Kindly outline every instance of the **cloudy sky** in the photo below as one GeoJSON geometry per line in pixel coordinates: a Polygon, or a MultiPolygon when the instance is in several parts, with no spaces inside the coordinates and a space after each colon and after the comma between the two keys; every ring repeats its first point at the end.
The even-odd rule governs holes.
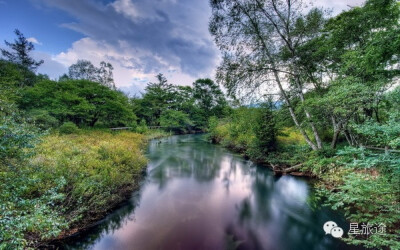
{"type": "MultiPolygon", "coordinates": [[[[213,78],[215,69],[219,59],[219,53],[208,32],[208,22],[211,11],[209,5],[209,0],[0,0],[0,40],[12,41],[14,37],[13,31],[16,27],[35,44],[36,50],[34,56],[39,59],[44,59],[45,63],[39,68],[39,72],[48,74],[52,78],[56,78],[67,71],[68,67],[79,59],[91,60],[96,66],[102,61],[109,61],[114,67],[114,78],[118,87],[133,94],[143,90],[147,83],[154,80],[154,76],[159,73],[163,73],[173,83],[183,85],[191,84],[195,79],[208,77],[213,78]]],[[[313,5],[331,8],[335,14],[351,6],[360,5],[364,0],[316,0],[313,5]]]]}

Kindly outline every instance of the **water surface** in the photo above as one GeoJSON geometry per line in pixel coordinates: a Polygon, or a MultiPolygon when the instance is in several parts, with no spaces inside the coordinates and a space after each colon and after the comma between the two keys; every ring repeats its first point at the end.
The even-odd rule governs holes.
{"type": "Polygon", "coordinates": [[[97,227],[66,244],[64,248],[95,249],[168,249],[308,249],[345,249],[349,247],[324,232],[322,226],[327,220],[333,220],[347,232],[346,222],[331,211],[320,207],[312,209],[310,203],[312,191],[306,180],[289,176],[275,177],[270,170],[243,159],[240,155],[234,154],[221,147],[208,143],[202,135],[184,135],[154,140],[150,143],[148,151],[149,163],[145,179],[140,189],[134,193],[128,203],[110,215],[97,227]]]}

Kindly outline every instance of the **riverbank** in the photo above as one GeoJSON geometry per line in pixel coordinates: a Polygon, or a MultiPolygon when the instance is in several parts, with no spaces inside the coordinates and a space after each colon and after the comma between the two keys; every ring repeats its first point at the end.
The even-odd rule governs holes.
{"type": "Polygon", "coordinates": [[[137,188],[147,164],[147,160],[144,155],[148,140],[168,135],[161,131],[155,131],[149,132],[144,135],[127,131],[113,132],[102,130],[81,130],[76,133],[70,134],[61,134],[54,132],[40,138],[40,142],[32,149],[26,151],[32,156],[21,162],[15,162],[16,169],[9,171],[4,167],[0,170],[1,186],[2,190],[1,197],[0,235],[1,241],[0,248],[9,247],[16,249],[46,247],[51,247],[48,243],[67,237],[87,228],[102,218],[110,211],[128,198],[132,192],[137,188]]]}
{"type": "Polygon", "coordinates": [[[311,177],[315,179],[314,186],[317,191],[318,200],[322,201],[324,205],[343,213],[348,221],[358,224],[360,231],[363,224],[373,228],[384,225],[385,233],[373,233],[353,235],[349,235],[343,238],[346,243],[379,249],[386,248],[395,249],[400,248],[400,207],[400,155],[395,153],[384,153],[364,148],[359,148],[339,145],[337,150],[328,149],[313,151],[305,144],[300,135],[290,128],[283,129],[283,136],[277,136],[275,149],[262,156],[258,155],[255,157],[250,153],[254,138],[251,132],[241,138],[233,136],[232,125],[225,123],[220,123],[210,132],[210,140],[220,144],[252,160],[272,169],[276,175],[290,175],[311,177]]]}

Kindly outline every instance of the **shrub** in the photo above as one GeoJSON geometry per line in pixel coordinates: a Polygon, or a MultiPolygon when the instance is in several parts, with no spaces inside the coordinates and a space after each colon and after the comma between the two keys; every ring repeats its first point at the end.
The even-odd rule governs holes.
{"type": "Polygon", "coordinates": [[[23,159],[28,156],[27,153],[28,153],[25,149],[33,148],[36,142],[39,135],[38,131],[35,127],[30,124],[26,122],[26,120],[13,105],[0,100],[0,104],[2,105],[0,111],[0,164],[3,163],[8,162],[11,160],[18,160],[23,159]]]}
{"type": "Polygon", "coordinates": [[[400,160],[399,155],[393,154],[375,153],[369,150],[348,147],[339,151],[336,157],[330,159],[330,165],[325,163],[325,173],[321,175],[323,183],[318,191],[320,196],[326,198],[326,205],[344,212],[348,221],[369,224],[374,227],[383,224],[386,226],[386,233],[382,234],[374,234],[367,237],[360,236],[345,238],[346,242],[357,245],[360,244],[370,248],[382,248],[389,247],[395,249],[400,249],[400,244],[398,238],[400,231],[398,227],[400,220],[400,213],[398,209],[400,204],[400,160]],[[335,187],[336,191],[332,192],[328,187],[335,187]],[[328,170],[326,166],[331,166],[328,170]]]}
{"type": "Polygon", "coordinates": [[[181,111],[171,110],[166,110],[162,112],[160,119],[160,124],[161,126],[166,128],[169,130],[174,131],[179,133],[186,132],[192,125],[193,127],[193,122],[189,119],[189,115],[181,111]]]}
{"type": "Polygon", "coordinates": [[[54,117],[50,115],[48,111],[44,110],[35,109],[35,110],[30,111],[29,114],[30,117],[37,126],[42,129],[47,129],[56,127],[59,125],[59,121],[54,117]]]}
{"type": "Polygon", "coordinates": [[[148,128],[145,120],[143,119],[142,119],[138,126],[137,126],[135,131],[138,133],[143,134],[145,134],[148,130],[148,128]]]}
{"type": "Polygon", "coordinates": [[[60,135],[61,134],[71,134],[76,133],[80,130],[79,129],[76,124],[75,124],[72,122],[66,122],[64,123],[59,128],[60,135]]]}
{"type": "Polygon", "coordinates": [[[273,151],[275,151],[276,147],[276,134],[277,134],[275,126],[275,120],[272,112],[268,106],[266,106],[259,109],[256,118],[254,128],[253,127],[255,137],[248,147],[247,153],[252,159],[260,161],[264,161],[266,155],[273,151]]]}

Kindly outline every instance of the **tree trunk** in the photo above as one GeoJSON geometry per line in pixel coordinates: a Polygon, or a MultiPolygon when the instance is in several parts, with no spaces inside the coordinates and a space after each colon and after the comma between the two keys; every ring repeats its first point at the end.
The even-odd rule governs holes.
{"type": "MultiPolygon", "coordinates": [[[[314,144],[309,137],[303,128],[301,127],[293,108],[290,101],[283,88],[280,80],[278,68],[276,66],[274,57],[270,53],[268,47],[263,38],[261,34],[257,23],[252,17],[246,9],[239,4],[239,7],[249,19],[258,38],[259,38],[265,53],[270,61],[271,67],[275,78],[281,93],[285,100],[289,108],[289,112],[296,126],[297,127],[309,146],[314,150],[317,150],[323,147],[319,136],[314,125],[311,120],[311,125],[315,137],[317,142],[317,145],[314,144]]],[[[310,113],[306,112],[307,117],[310,123],[311,118],[310,113]]],[[[279,27],[274,27],[277,28],[279,31],[279,27]]],[[[266,17],[269,18],[271,17],[266,17]]]]}
{"type": "Polygon", "coordinates": [[[314,144],[306,133],[304,129],[301,127],[296,115],[294,111],[290,101],[283,88],[277,71],[275,69],[273,72],[277,83],[281,93],[285,100],[288,106],[290,114],[296,126],[305,139],[308,145],[314,150],[318,150],[318,147],[314,144]]]}
{"type": "Polygon", "coordinates": [[[94,127],[95,123],[98,121],[98,118],[96,117],[92,119],[89,124],[90,127],[94,127]]]}
{"type": "MultiPolygon", "coordinates": [[[[317,147],[318,149],[322,149],[323,147],[322,142],[319,135],[318,131],[313,121],[312,122],[312,118],[306,107],[305,106],[304,111],[305,113],[309,124],[310,124],[311,129],[312,127],[313,134],[317,143],[317,147]]],[[[304,94],[303,94],[300,82],[299,76],[297,74],[295,78],[296,84],[296,85],[300,98],[301,102],[304,103],[305,101],[304,94]]]]}
{"type": "Polygon", "coordinates": [[[338,138],[341,131],[339,129],[335,131],[333,136],[331,144],[331,148],[334,149],[336,148],[338,138]]]}
{"type": "Polygon", "coordinates": [[[332,122],[334,130],[334,132],[331,144],[331,148],[334,149],[336,148],[338,138],[342,129],[341,126],[341,122],[337,123],[336,124],[336,120],[334,116],[332,114],[332,122]]]}
{"type": "Polygon", "coordinates": [[[346,129],[344,132],[344,136],[345,135],[347,141],[350,146],[353,146],[351,139],[346,129]]]}

